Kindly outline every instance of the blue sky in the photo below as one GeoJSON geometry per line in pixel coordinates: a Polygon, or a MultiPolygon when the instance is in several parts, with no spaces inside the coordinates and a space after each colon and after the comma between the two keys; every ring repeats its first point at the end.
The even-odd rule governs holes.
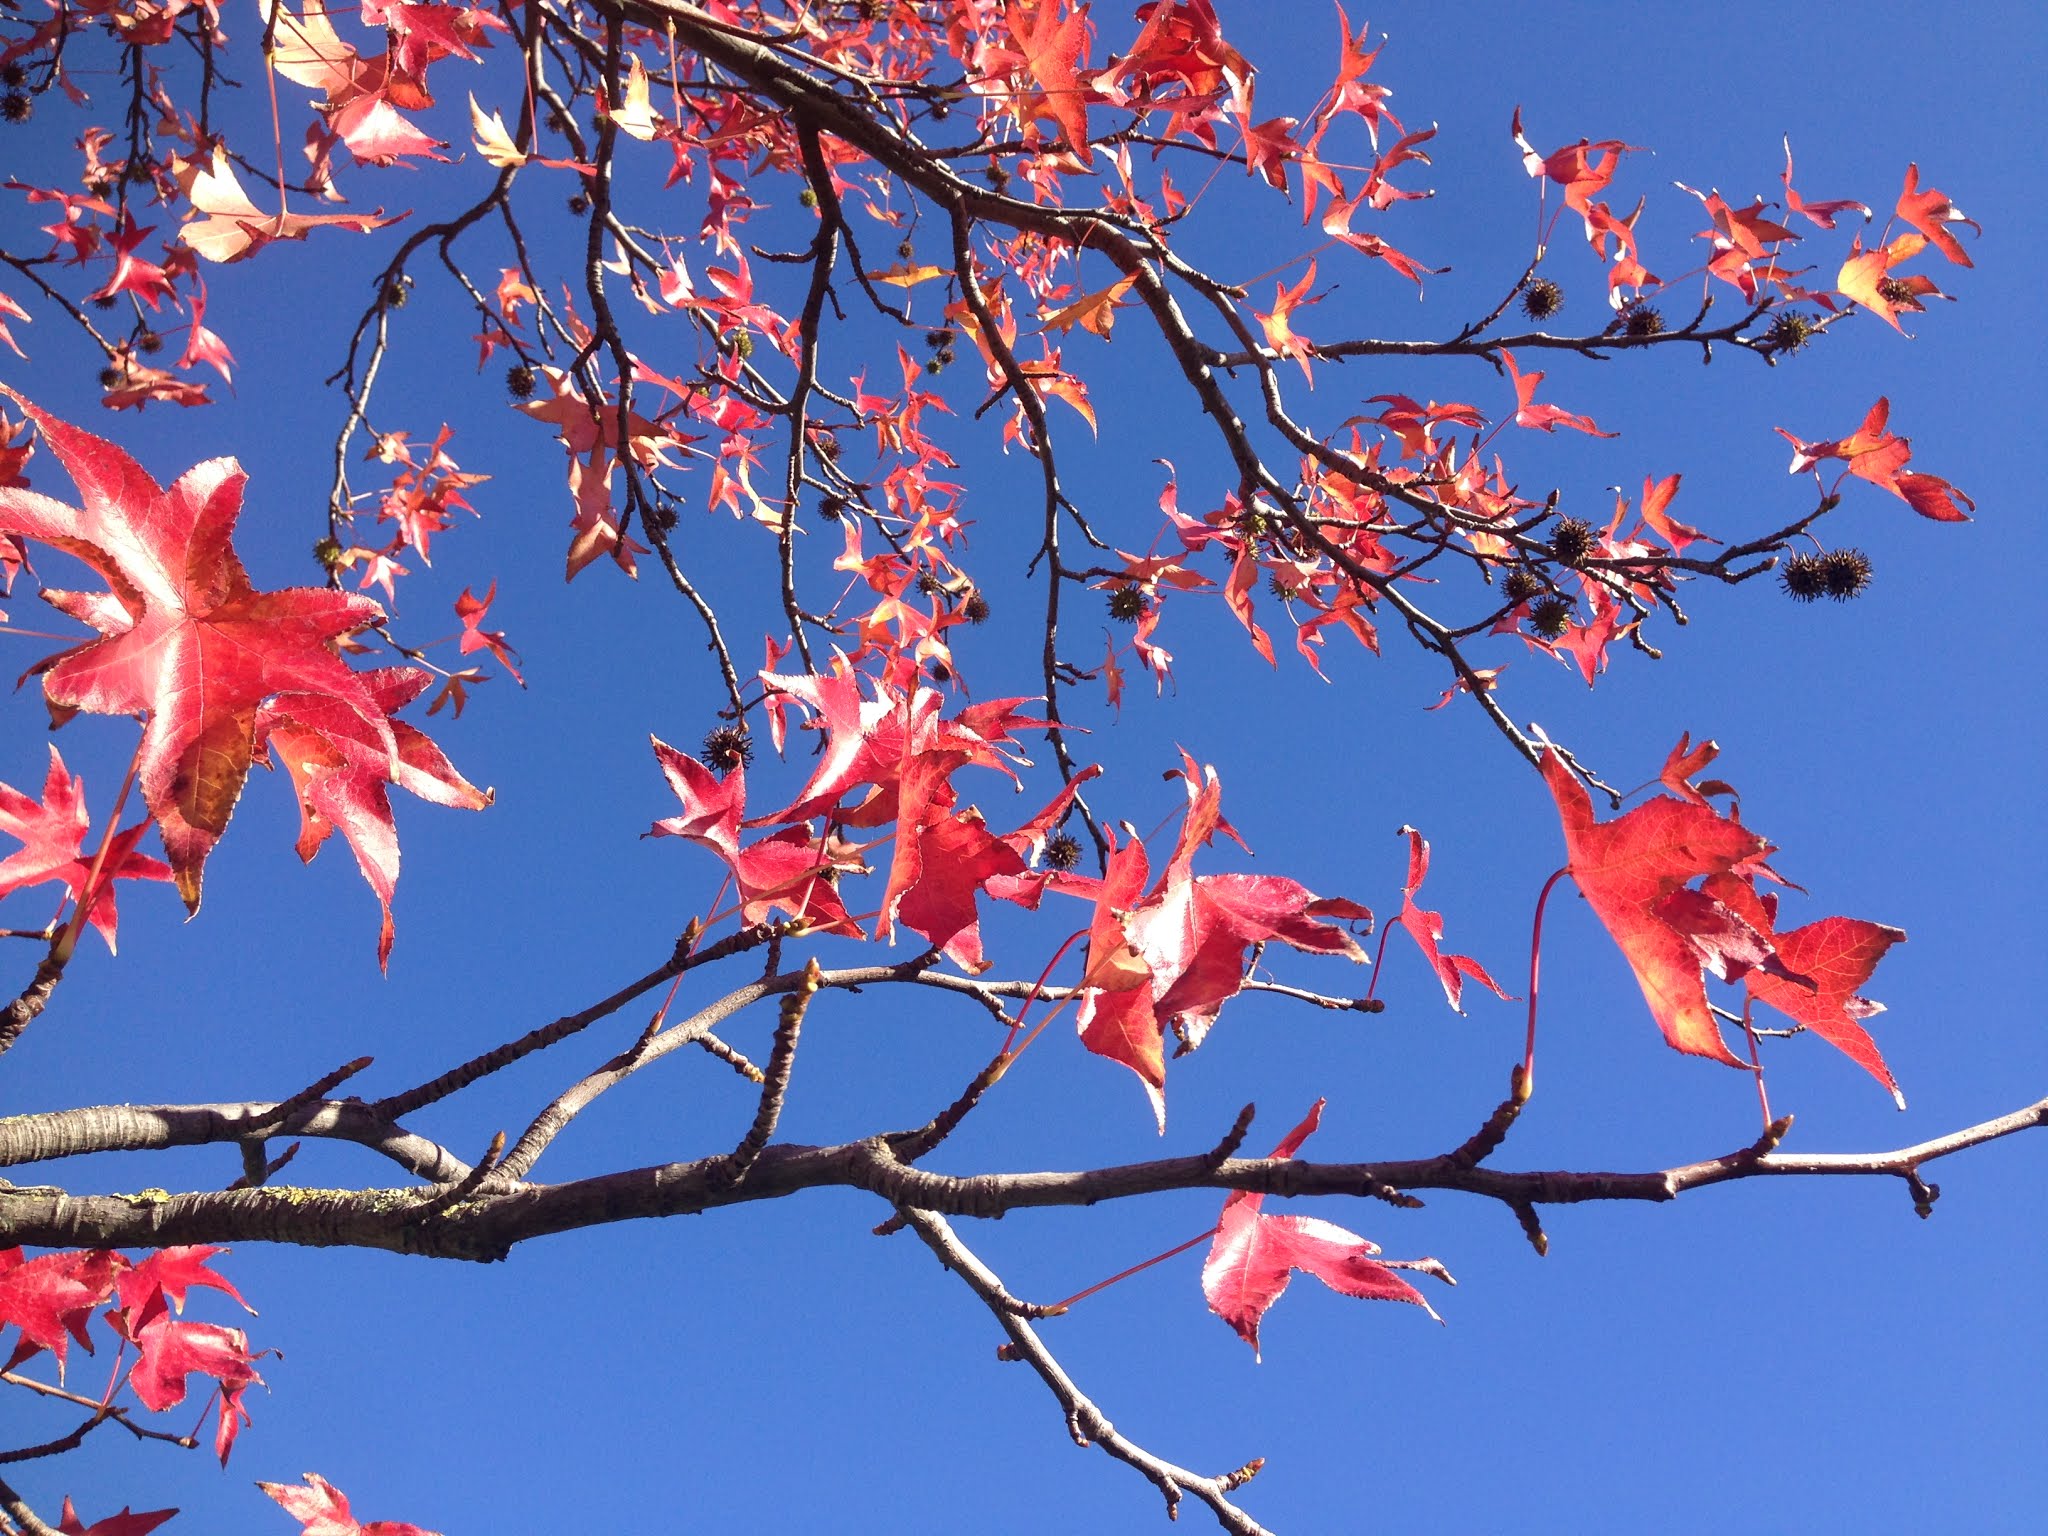
{"type": "MultiPolygon", "coordinates": [[[[1506,435],[1521,483],[1604,512],[1611,486],[1683,470],[1677,515],[1730,539],[1776,526],[1807,503],[1773,428],[1837,437],[1882,393],[1923,464],[1978,498],[1976,523],[1936,527],[1874,488],[1850,489],[1838,535],[1871,553],[1875,586],[1855,604],[1792,605],[1771,582],[1700,592],[1657,663],[1623,652],[1596,692],[1535,656],[1514,659],[1506,702],[1624,785],[1651,778],[1681,729],[1719,739],[1747,821],[1777,842],[1802,918],[1842,911],[1910,933],[1876,976],[1877,1034],[1912,1104],[1904,1116],[1853,1066],[1808,1038],[1772,1052],[1770,1086],[1800,1151],[1890,1148],[2020,1106],[2048,1085],[2038,884],[2043,858],[2038,468],[2043,20],[2032,7],[1802,7],[1762,24],[1688,7],[1388,9],[1378,78],[1411,128],[1436,120],[1434,198],[1388,215],[1386,237],[1447,274],[1415,290],[1376,264],[1325,251],[1306,334],[1440,335],[1493,302],[1526,260],[1535,199],[1506,131],[1517,103],[1541,150],[1586,136],[1647,146],[1616,182],[1672,270],[1699,212],[1670,182],[1771,197],[1790,135],[1804,193],[1890,205],[1909,160],[1985,227],[1913,341],[1865,319],[1779,367],[1671,353],[1553,366],[1543,395],[1623,434],[1612,442],[1506,435]]],[[[1296,1284],[1266,1321],[1263,1364],[1203,1307],[1195,1252],[1114,1288],[1048,1328],[1047,1340],[1120,1428],[1165,1457],[1214,1471],[1267,1457],[1244,1503],[1273,1529],[2024,1531],[2045,1497],[2040,1146],[2021,1137],[1941,1165],[1942,1204],[1922,1223],[1895,1182],[1750,1182],[1654,1207],[1558,1209],[1540,1261],[1499,1208],[1444,1195],[1419,1212],[1318,1208],[1402,1255],[1436,1254],[1462,1283],[1435,1299],[1448,1325],[1296,1284]]],[[[179,1529],[285,1530],[247,1483],[317,1468],[376,1516],[454,1533],[553,1529],[1127,1531],[1160,1519],[1155,1493],[1129,1470],[1074,1448],[1037,1380],[994,1361],[995,1325],[910,1236],[874,1240],[875,1201],[820,1193],[788,1202],[540,1241],[493,1268],[246,1245],[224,1265],[261,1312],[252,1339],[282,1348],[231,1468],[107,1436],[18,1480],[38,1500],[184,1507],[179,1529]]],[[[209,870],[206,908],[190,924],[162,893],[127,893],[118,962],[87,945],[53,1008],[3,1063],[0,1108],[281,1097],[361,1052],[384,1093],[589,1001],[653,966],[718,883],[708,855],[638,835],[674,809],[645,746],[649,731],[691,747],[718,705],[695,623],[650,572],[636,587],[600,565],[565,589],[559,452],[518,417],[423,280],[384,399],[394,425],[455,424],[457,458],[495,476],[398,602],[408,633],[440,635],[456,592],[492,581],[531,687],[494,682],[436,736],[499,804],[479,817],[403,804],[398,946],[388,980],[374,966],[375,904],[340,851],[300,869],[289,790],[259,774],[209,870]]],[[[1218,606],[1169,609],[1178,683],[1162,700],[1137,675],[1120,719],[1080,702],[1112,812],[1147,828],[1174,805],[1174,745],[1219,769],[1227,811],[1266,869],[1383,909],[1398,906],[1403,822],[1427,833],[1450,937],[1520,991],[1533,895],[1563,854],[1545,790],[1469,705],[1426,713],[1447,679],[1395,642],[1378,662],[1334,641],[1326,685],[1287,655],[1268,672],[1218,606]]],[[[1050,1034],[934,1162],[949,1171],[1104,1164],[1207,1147],[1249,1099],[1261,1149],[1324,1096],[1323,1156],[1427,1155],[1459,1142],[1496,1101],[1520,1046],[1520,1010],[1479,995],[1459,1019],[1397,937],[1373,1018],[1236,1000],[1201,1053],[1173,1067],[1164,1143],[1128,1075],[1050,1034]]],[[[260,586],[309,580],[339,399],[318,387],[386,242],[337,235],[208,276],[239,388],[211,411],[105,418],[55,316],[25,329],[34,362],[0,370],[50,409],[116,435],[163,480],[200,458],[233,452],[253,475],[239,546],[260,586]]],[[[1506,1167],[1652,1167],[1726,1152],[1755,1134],[1749,1082],[1665,1049],[1621,958],[1575,900],[1548,927],[1540,1095],[1498,1159],[1506,1167]]],[[[927,1116],[989,1055],[987,1020],[914,997],[825,998],[808,1024],[784,1134],[821,1142],[927,1116]]],[[[1165,456],[1197,513],[1221,499],[1224,465],[1130,316],[1111,345],[1073,337],[1103,420],[1099,443],[1068,424],[1064,470],[1116,543],[1147,545],[1165,456]]],[[[1051,1300],[1205,1229],[1218,1202],[1191,1194],[1099,1211],[1027,1213],[967,1234],[1018,1294],[1051,1300]]],[[[693,1155],[734,1140],[752,1101],[722,1068],[676,1059],[606,1098],[546,1158],[550,1179],[693,1155]]],[[[954,424],[996,619],[962,650],[981,697],[1033,689],[1019,569],[1035,519],[1035,473],[982,426],[954,424]]],[[[466,1157],[639,1030],[634,1012],[420,1119],[466,1157]]],[[[1334,16],[1221,5],[1227,33],[1261,66],[1261,109],[1301,114],[1329,76],[1334,16]]],[[[1240,281],[1314,244],[1277,200],[1248,200],[1226,174],[1183,247],[1240,281]]],[[[1312,419],[1334,425],[1382,391],[1512,404],[1490,368],[1318,364],[1312,419]]],[[[745,657],[772,620],[755,546],[685,523],[745,657]]],[[[54,1170],[82,1189],[221,1185],[236,1172],[220,1150],[54,1170]]],[[[133,745],[124,722],[81,718],[58,739],[102,807],[133,745]]],[[[0,704],[0,780],[40,783],[43,712],[30,689],[0,704]]],[[[1066,928],[1062,915],[990,924],[1003,973],[1032,975],[1066,928]]],[[[367,1153],[309,1144],[292,1173],[304,1184],[382,1181],[367,1153]]],[[[356,173],[362,203],[435,208],[438,173],[356,173]]],[[[1594,312],[1599,274],[1567,228],[1554,261],[1576,319],[1594,312]]],[[[962,779],[1000,821],[1043,803],[1046,769],[1023,798],[962,779]]],[[[1340,991],[1364,980],[1327,961],[1280,974],[1340,991]]],[[[0,1440],[57,1432],[0,1400],[0,1440]]],[[[793,792],[809,765],[796,754],[755,781],[793,792]]],[[[1072,620],[1076,659],[1095,660],[1099,619],[1072,620]]],[[[965,368],[945,386],[964,419],[977,398],[965,368]]],[[[767,1015],[732,1036],[764,1051],[767,1015]]],[[[40,893],[0,913],[40,921],[40,893]]]]}

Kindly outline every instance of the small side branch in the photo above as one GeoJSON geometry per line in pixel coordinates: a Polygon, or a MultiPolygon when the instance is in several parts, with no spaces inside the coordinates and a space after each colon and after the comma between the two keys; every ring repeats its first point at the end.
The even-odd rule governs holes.
{"type": "Polygon", "coordinates": [[[814,956],[807,964],[800,986],[784,997],[755,1118],[746,1135],[730,1155],[724,1165],[726,1179],[735,1183],[742,1181],[775,1132],[792,1073],[804,1016],[821,983],[821,971],[814,956]]]}
{"type": "Polygon", "coordinates": [[[0,1012],[0,1054],[4,1054],[27,1028],[44,1010],[64,972],[67,959],[58,957],[53,946],[52,953],[41,962],[27,987],[0,1012]]]}
{"type": "Polygon", "coordinates": [[[1229,1499],[1231,1494],[1257,1472],[1258,1461],[1217,1477],[1204,1476],[1162,1459],[1122,1435],[1102,1411],[1074,1382],[1045,1345],[996,1275],[959,1238],[941,1215],[912,1207],[902,1207],[898,1214],[948,1269],[959,1275],[983,1302],[1009,1337],[999,1357],[1028,1363],[1060,1403],[1072,1439],[1081,1446],[1095,1445],[1113,1458],[1139,1471],[1163,1494],[1169,1519],[1176,1518],[1183,1498],[1191,1494],[1211,1509],[1222,1529],[1236,1536],[1272,1536],[1266,1529],[1229,1499]]]}

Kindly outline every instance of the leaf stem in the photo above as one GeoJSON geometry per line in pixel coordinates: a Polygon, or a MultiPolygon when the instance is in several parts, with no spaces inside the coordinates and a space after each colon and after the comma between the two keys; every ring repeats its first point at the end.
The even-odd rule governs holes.
{"type": "Polygon", "coordinates": [[[1127,1268],[1090,1286],[1059,1302],[1052,1304],[1047,1310],[1047,1316],[1063,1313],[1079,1302],[1125,1279],[1175,1256],[1213,1237],[1217,1228],[1212,1227],[1163,1252],[1127,1268]]]}
{"type": "Polygon", "coordinates": [[[79,934],[97,898],[99,881],[115,838],[121,814],[138,772],[143,743],[139,741],[118,794],[111,808],[96,852],[85,883],[75,900],[73,914],[52,949],[52,958],[60,965],[67,963],[74,951],[79,934]]]}
{"type": "Polygon", "coordinates": [[[1524,1058],[1517,1092],[1524,1101],[1533,1093],[1533,1065],[1537,1028],[1540,964],[1540,949],[1546,905],[1552,890],[1560,879],[1571,873],[1568,865],[1553,873],[1543,886],[1536,904],[1532,928],[1528,990],[1528,1017],[1524,1058]]]}

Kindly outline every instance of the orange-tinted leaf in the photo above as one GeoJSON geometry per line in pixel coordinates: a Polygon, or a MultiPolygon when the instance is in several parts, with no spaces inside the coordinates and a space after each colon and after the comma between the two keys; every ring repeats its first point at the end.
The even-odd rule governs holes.
{"type": "Polygon", "coordinates": [[[1119,302],[1137,281],[1137,275],[1133,272],[1105,288],[1088,294],[1046,317],[1043,328],[1049,332],[1070,330],[1075,324],[1107,340],[1110,336],[1119,302]]]}
{"type": "Polygon", "coordinates": [[[1981,227],[1962,213],[1945,194],[1931,188],[1919,191],[1917,163],[1910,163],[1896,207],[1897,214],[1939,249],[1950,262],[1967,267],[1975,265],[1947,226],[1964,223],[1981,236],[1981,227]]]}

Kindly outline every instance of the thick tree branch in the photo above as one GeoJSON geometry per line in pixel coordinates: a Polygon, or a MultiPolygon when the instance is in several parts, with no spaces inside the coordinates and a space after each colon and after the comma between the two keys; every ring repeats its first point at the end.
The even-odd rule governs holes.
{"type": "Polygon", "coordinates": [[[1637,1172],[1502,1170],[1471,1164],[1461,1150],[1430,1158],[1346,1163],[1190,1156],[1088,1170],[947,1175],[904,1164],[883,1137],[822,1148],[783,1144],[764,1149],[739,1184],[725,1175],[725,1156],[634,1169],[556,1185],[529,1184],[475,1194],[426,1227],[393,1227],[390,1212],[416,1203],[416,1189],[302,1189],[285,1186],[179,1194],[73,1196],[55,1189],[0,1189],[0,1243],[61,1247],[123,1247],[260,1240],[315,1246],[359,1246],[473,1259],[500,1259],[515,1245],[541,1236],[626,1220],[681,1214],[826,1188],[855,1188],[941,1214],[992,1217],[1020,1209],[1083,1206],[1177,1189],[1244,1190],[1279,1196],[1380,1196],[1382,1191],[1448,1190],[1491,1198],[1514,1208],[1604,1200],[1667,1202],[1691,1190],[1760,1177],[1897,1177],[1909,1184],[1918,1207],[1936,1193],[1919,1171],[1935,1160],[2048,1123],[2048,1096],[2016,1111],[1904,1149],[1860,1154],[1764,1154],[1755,1146],[1678,1167],[1637,1172]]]}

